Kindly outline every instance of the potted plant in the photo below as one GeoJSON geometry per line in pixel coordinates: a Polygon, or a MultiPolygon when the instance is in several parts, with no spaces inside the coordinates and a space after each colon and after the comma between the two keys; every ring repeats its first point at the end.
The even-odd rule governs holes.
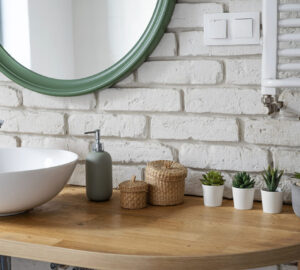
{"type": "Polygon", "coordinates": [[[210,207],[215,207],[220,206],[222,205],[222,201],[224,188],[224,184],[225,180],[224,181],[223,177],[220,172],[212,171],[211,171],[206,174],[203,175],[203,179],[201,179],[203,190],[204,201],[204,205],[210,207]]]}
{"type": "Polygon", "coordinates": [[[254,194],[255,188],[254,190],[255,181],[251,178],[249,174],[245,172],[238,172],[234,177],[234,179],[232,185],[233,198],[234,202],[234,207],[237,209],[243,210],[252,209],[253,207],[254,194]]]}
{"type": "Polygon", "coordinates": [[[283,174],[283,171],[279,171],[278,169],[271,168],[271,166],[269,166],[267,170],[264,171],[263,176],[266,186],[266,188],[261,190],[262,199],[263,211],[266,213],[279,213],[282,211],[283,197],[283,192],[278,187],[280,181],[283,174]]]}
{"type": "MultiPolygon", "coordinates": [[[[298,182],[291,185],[292,201],[292,206],[295,214],[299,217],[300,217],[300,183],[298,182]]],[[[300,173],[295,173],[293,177],[300,180],[300,173]]]]}

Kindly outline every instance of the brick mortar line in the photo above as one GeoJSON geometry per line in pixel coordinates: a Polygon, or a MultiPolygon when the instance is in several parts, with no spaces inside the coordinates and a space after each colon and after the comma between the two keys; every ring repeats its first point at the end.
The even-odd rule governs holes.
{"type": "MultiPolygon", "coordinates": [[[[209,141],[186,139],[169,139],[141,138],[106,136],[101,136],[104,140],[120,142],[124,141],[129,142],[133,142],[141,143],[139,142],[150,143],[157,143],[163,146],[167,146],[179,150],[179,148],[173,145],[167,145],[175,143],[181,144],[188,144],[200,146],[227,146],[242,147],[255,148],[257,147],[263,150],[267,150],[273,152],[276,150],[296,152],[300,151],[300,146],[285,145],[263,144],[258,144],[250,143],[243,141],[234,142],[226,141],[209,141]]],[[[0,135],[6,135],[12,137],[17,137],[22,142],[22,136],[26,137],[27,136],[44,138],[63,139],[77,139],[86,140],[90,144],[94,143],[92,139],[83,135],[73,135],[69,134],[63,135],[53,135],[34,133],[28,133],[6,132],[1,131],[0,135]]]]}
{"type": "MultiPolygon", "coordinates": [[[[95,115],[112,115],[117,114],[118,116],[122,115],[126,115],[141,116],[141,112],[143,116],[161,115],[164,116],[186,116],[187,118],[191,116],[199,117],[216,118],[233,119],[238,117],[241,118],[251,118],[251,120],[254,118],[262,119],[266,120],[271,119],[278,119],[276,118],[272,118],[266,114],[237,114],[227,113],[207,112],[199,113],[195,112],[181,111],[135,111],[126,110],[128,111],[116,110],[85,110],[63,109],[53,109],[49,108],[45,109],[32,107],[26,107],[21,106],[17,107],[0,107],[0,111],[7,111],[12,110],[20,112],[37,113],[55,113],[63,115],[67,114],[71,115],[73,114],[77,114],[81,113],[95,115]]],[[[293,118],[284,118],[283,120],[292,119],[293,122],[293,118]]],[[[295,122],[298,122],[297,118],[295,118],[295,122]]]]}

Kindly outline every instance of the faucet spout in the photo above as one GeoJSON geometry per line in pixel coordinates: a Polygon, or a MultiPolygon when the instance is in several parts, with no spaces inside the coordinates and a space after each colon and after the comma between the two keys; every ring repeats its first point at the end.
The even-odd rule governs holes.
{"type": "Polygon", "coordinates": [[[4,122],[4,120],[0,120],[0,128],[1,128],[4,122]]]}
{"type": "Polygon", "coordinates": [[[275,96],[269,95],[263,95],[262,100],[262,102],[267,109],[268,107],[268,114],[271,115],[275,113],[281,112],[280,111],[283,107],[283,102],[278,100],[278,96],[276,94],[275,96]]]}

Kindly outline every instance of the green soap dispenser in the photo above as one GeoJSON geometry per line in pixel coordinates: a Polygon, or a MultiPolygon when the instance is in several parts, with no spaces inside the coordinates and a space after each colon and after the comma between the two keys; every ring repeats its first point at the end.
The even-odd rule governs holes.
{"type": "Polygon", "coordinates": [[[86,162],[86,194],[89,200],[94,201],[104,201],[109,200],[112,194],[112,160],[110,154],[104,151],[103,146],[100,141],[100,129],[84,133],[87,134],[95,134],[96,141],[93,146],[92,152],[87,155],[86,162]]]}

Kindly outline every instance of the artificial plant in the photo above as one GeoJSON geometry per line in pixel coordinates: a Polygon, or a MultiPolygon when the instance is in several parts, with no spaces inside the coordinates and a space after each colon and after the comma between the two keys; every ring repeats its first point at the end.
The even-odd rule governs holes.
{"type": "Polygon", "coordinates": [[[277,189],[280,181],[283,174],[283,173],[282,169],[280,172],[277,168],[272,168],[270,165],[267,170],[265,170],[263,174],[262,174],[267,187],[267,190],[271,192],[275,192],[277,189]]]}
{"type": "Polygon", "coordinates": [[[203,175],[203,179],[201,179],[202,184],[204,185],[215,186],[219,186],[223,185],[225,181],[223,177],[220,172],[215,171],[211,171],[203,175]]]}
{"type": "Polygon", "coordinates": [[[241,189],[249,188],[253,188],[255,184],[255,180],[253,180],[249,174],[245,172],[240,172],[236,174],[235,173],[234,179],[232,183],[233,187],[238,188],[243,188],[241,189]]]}

